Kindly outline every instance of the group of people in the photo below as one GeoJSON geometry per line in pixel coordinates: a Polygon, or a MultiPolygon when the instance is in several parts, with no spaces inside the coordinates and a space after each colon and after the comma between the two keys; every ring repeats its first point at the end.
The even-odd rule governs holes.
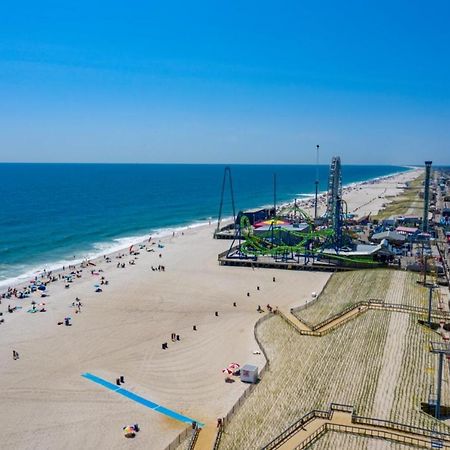
{"type": "MultiPolygon", "coordinates": [[[[267,304],[266,307],[269,312],[273,312],[274,310],[274,308],[269,304],[267,304]]],[[[264,311],[260,305],[258,305],[257,308],[257,312],[261,313],[264,312],[264,311]]]]}

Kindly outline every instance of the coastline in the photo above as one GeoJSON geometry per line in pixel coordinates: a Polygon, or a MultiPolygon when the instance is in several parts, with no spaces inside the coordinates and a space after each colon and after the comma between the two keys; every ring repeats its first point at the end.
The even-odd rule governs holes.
{"type": "MultiPolygon", "coordinates": [[[[305,304],[314,292],[320,292],[330,277],[329,273],[305,273],[221,266],[217,265],[217,256],[230,242],[212,239],[214,223],[162,238],[159,249],[157,239],[148,252],[143,249],[137,254],[115,252],[109,264],[101,257],[95,261],[96,267],[84,268],[80,278],[75,278],[68,289],[60,279],[48,285],[49,296],[45,300],[46,313],[26,313],[32,300],[40,301],[35,293],[24,299],[4,300],[0,308],[4,312],[8,303],[23,307],[12,314],[5,314],[0,337],[0,372],[5,393],[0,418],[5,427],[14,431],[14,424],[26,422],[26,428],[5,434],[4,444],[10,448],[25,449],[36,447],[55,448],[124,448],[120,429],[127,423],[139,423],[142,430],[136,442],[152,440],[154,448],[164,448],[186,426],[100,388],[82,378],[81,373],[88,372],[111,381],[121,375],[126,376],[125,388],[153,401],[214,427],[216,418],[225,416],[246,388],[244,383],[224,383],[222,368],[235,361],[263,366],[264,356],[254,352],[259,349],[253,331],[255,323],[261,316],[256,307],[270,303],[284,310],[305,304]],[[95,285],[99,284],[102,276],[109,282],[100,293],[95,292],[95,285]],[[83,303],[81,314],[71,305],[77,296],[83,303]],[[56,325],[68,315],[72,318],[72,327],[56,325]],[[20,361],[11,360],[11,348],[20,352],[20,361]],[[182,336],[180,342],[169,341],[172,331],[182,336]],[[165,271],[152,271],[151,266],[165,265],[165,271]],[[169,342],[168,350],[160,349],[163,342],[169,342]],[[58,423],[57,431],[46,432],[58,423]],[[124,268],[118,268],[117,263],[124,264],[124,268]]],[[[396,180],[415,175],[409,172],[384,182],[349,190],[349,203],[358,206],[372,199],[371,209],[384,202],[379,196],[382,189],[399,193],[396,180]]]]}
{"type": "MultiPolygon", "coordinates": [[[[0,292],[6,288],[10,287],[17,288],[28,280],[42,276],[45,272],[60,273],[65,266],[80,266],[83,262],[100,260],[104,255],[113,256],[118,253],[124,252],[132,245],[139,245],[145,243],[150,235],[156,239],[163,239],[169,237],[174,233],[180,233],[193,228],[198,228],[207,227],[211,224],[215,224],[217,218],[213,217],[209,220],[195,219],[191,219],[185,224],[157,229],[145,235],[127,236],[112,238],[112,242],[99,242],[90,244],[98,250],[93,250],[82,257],[77,257],[73,259],[66,259],[58,261],[46,263],[31,267],[24,272],[14,276],[0,280],[0,292]]],[[[422,169],[409,166],[403,166],[406,170],[355,182],[351,182],[343,185],[343,194],[355,188],[380,181],[387,180],[400,175],[414,172],[422,169]]],[[[281,201],[278,207],[284,208],[296,201],[298,205],[306,210],[310,213],[312,213],[311,202],[314,198],[314,194],[306,194],[300,193],[296,194],[301,198],[293,198],[281,201]]],[[[319,212],[324,213],[323,204],[326,199],[327,190],[319,191],[319,204],[322,203],[322,209],[319,207],[319,212]]],[[[253,209],[266,208],[274,205],[271,204],[264,204],[251,207],[253,209]]],[[[222,218],[223,223],[231,220],[231,216],[222,218]]]]}

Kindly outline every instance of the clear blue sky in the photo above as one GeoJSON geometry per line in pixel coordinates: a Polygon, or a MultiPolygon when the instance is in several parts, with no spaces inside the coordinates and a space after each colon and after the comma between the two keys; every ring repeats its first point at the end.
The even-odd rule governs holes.
{"type": "Polygon", "coordinates": [[[0,5],[0,161],[103,162],[314,163],[315,144],[321,145],[324,164],[334,154],[340,154],[344,163],[420,164],[426,159],[450,165],[450,0],[341,1],[149,1],[60,1],[4,0],[0,5]]]}

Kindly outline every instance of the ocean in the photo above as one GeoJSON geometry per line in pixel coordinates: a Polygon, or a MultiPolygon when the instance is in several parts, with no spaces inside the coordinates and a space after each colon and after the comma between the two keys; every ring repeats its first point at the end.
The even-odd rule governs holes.
{"type": "MultiPolygon", "coordinates": [[[[0,164],[0,196],[2,203],[0,214],[0,285],[10,285],[45,269],[50,270],[76,261],[101,255],[157,235],[163,235],[185,226],[198,226],[211,220],[217,221],[224,165],[132,164],[0,164]]],[[[237,210],[273,204],[273,173],[277,175],[277,203],[313,194],[316,168],[310,165],[231,165],[235,200],[237,210]]],[[[342,170],[344,184],[350,184],[408,170],[405,166],[361,166],[343,165],[342,170]]],[[[319,169],[320,191],[326,190],[329,166],[321,165],[319,169]]],[[[227,185],[224,206],[224,216],[231,216],[230,192],[227,185]]]]}

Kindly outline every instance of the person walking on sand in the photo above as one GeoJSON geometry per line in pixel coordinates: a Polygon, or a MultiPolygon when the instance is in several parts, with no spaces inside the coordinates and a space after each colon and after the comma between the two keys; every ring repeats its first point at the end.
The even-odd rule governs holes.
{"type": "Polygon", "coordinates": [[[15,360],[19,359],[19,353],[17,351],[13,350],[13,360],[15,360]]]}

